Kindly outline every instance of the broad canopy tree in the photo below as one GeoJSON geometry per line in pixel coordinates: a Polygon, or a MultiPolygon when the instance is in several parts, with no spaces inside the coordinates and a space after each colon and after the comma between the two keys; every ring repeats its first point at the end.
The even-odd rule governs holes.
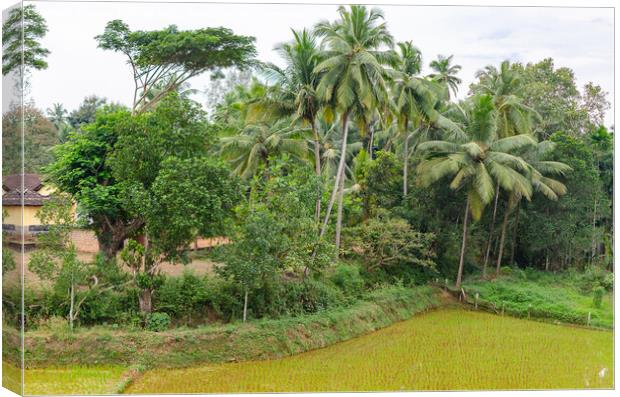
{"type": "Polygon", "coordinates": [[[215,71],[222,68],[235,67],[241,69],[251,66],[256,53],[253,37],[235,35],[230,29],[221,27],[182,31],[173,25],[161,30],[147,31],[131,31],[128,25],[120,20],[112,20],[107,24],[103,33],[95,37],[101,49],[123,53],[132,69],[134,84],[134,92],[132,106],[133,113],[145,111],[151,108],[168,93],[175,90],[190,78],[208,71],[215,71]],[[155,87],[159,88],[156,96],[150,97],[149,92],[155,87]]]}

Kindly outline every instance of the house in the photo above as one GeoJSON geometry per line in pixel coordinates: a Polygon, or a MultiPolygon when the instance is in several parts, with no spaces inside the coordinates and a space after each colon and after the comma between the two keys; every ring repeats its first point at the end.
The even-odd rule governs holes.
{"type": "Polygon", "coordinates": [[[48,187],[44,186],[39,175],[33,174],[17,174],[4,177],[2,186],[3,190],[2,196],[3,218],[3,231],[13,236],[13,239],[19,240],[22,233],[27,240],[46,229],[41,223],[37,216],[37,212],[49,198],[52,189],[48,187]]]}

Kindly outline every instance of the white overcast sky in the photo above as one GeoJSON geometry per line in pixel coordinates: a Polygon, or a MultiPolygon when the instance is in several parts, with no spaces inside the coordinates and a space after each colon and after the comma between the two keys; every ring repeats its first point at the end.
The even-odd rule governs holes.
{"type": "MultiPolygon", "coordinates": [[[[34,71],[32,78],[32,96],[37,106],[44,109],[57,102],[63,103],[69,110],[75,109],[85,96],[94,94],[129,105],[132,94],[132,83],[130,71],[121,55],[97,48],[94,36],[101,33],[109,20],[122,19],[133,29],[160,29],[173,23],[183,30],[216,26],[228,27],[238,34],[255,36],[259,60],[281,63],[273,49],[275,45],[291,39],[290,28],[311,27],[321,20],[337,18],[336,5],[269,4],[244,4],[86,3],[42,2],[33,2],[48,23],[49,31],[42,44],[52,52],[48,58],[49,68],[43,71],[34,71]]],[[[384,12],[389,29],[397,41],[411,40],[422,51],[425,68],[423,72],[428,72],[428,63],[440,54],[454,54],[455,62],[463,66],[460,76],[463,80],[459,96],[465,95],[476,71],[489,64],[497,65],[504,59],[522,62],[536,62],[548,57],[554,58],[556,67],[567,66],[574,70],[580,88],[589,81],[602,86],[613,106],[614,59],[613,54],[613,8],[532,8],[441,6],[397,6],[379,5],[384,12]]],[[[203,89],[209,80],[206,76],[189,80],[193,88],[203,89]]],[[[606,124],[613,124],[613,108],[606,115],[606,124]]],[[[200,95],[196,99],[204,102],[204,96],[200,95]]]]}

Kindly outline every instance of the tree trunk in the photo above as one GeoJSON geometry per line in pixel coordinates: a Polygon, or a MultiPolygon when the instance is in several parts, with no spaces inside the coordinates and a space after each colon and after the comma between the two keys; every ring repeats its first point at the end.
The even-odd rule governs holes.
{"type": "Polygon", "coordinates": [[[342,117],[343,119],[343,137],[341,151],[341,155],[332,192],[321,229],[319,236],[321,239],[325,234],[333,206],[337,196],[340,183],[340,177],[343,172],[345,163],[346,153],[346,149],[348,133],[348,112],[345,112],[342,117]]]}
{"type": "Polygon", "coordinates": [[[335,243],[337,252],[339,257],[339,252],[341,236],[343,206],[344,186],[344,168],[340,177],[340,183],[338,189],[338,198],[337,219],[336,228],[335,243]]]}
{"type": "Polygon", "coordinates": [[[508,204],[504,215],[500,240],[499,245],[499,250],[496,265],[496,276],[499,276],[500,272],[504,245],[508,219],[510,212],[510,204],[508,204]]]}
{"type": "Polygon", "coordinates": [[[374,129],[372,123],[370,125],[370,136],[368,148],[368,152],[370,160],[373,160],[373,156],[374,136],[374,129]]]}
{"type": "MultiPolygon", "coordinates": [[[[318,178],[322,177],[321,176],[321,166],[320,143],[318,134],[316,130],[316,124],[313,119],[311,123],[314,139],[314,146],[315,168],[315,172],[318,178]]],[[[317,193],[317,196],[315,210],[315,221],[318,223],[320,219],[321,207],[321,190],[319,186],[317,193]]]]}
{"type": "Polygon", "coordinates": [[[544,251],[546,252],[545,259],[545,271],[549,272],[549,252],[548,248],[544,251]]]}
{"type": "Polygon", "coordinates": [[[112,260],[116,258],[116,254],[123,248],[125,238],[125,234],[119,231],[111,230],[104,230],[96,233],[97,240],[99,245],[99,250],[104,256],[106,260],[112,260]]]}
{"type": "Polygon", "coordinates": [[[243,317],[243,322],[246,322],[247,318],[247,314],[248,298],[248,290],[246,287],[244,297],[243,317]]]}
{"type": "Polygon", "coordinates": [[[591,263],[594,263],[595,258],[597,249],[596,240],[596,222],[597,204],[597,200],[595,196],[594,203],[594,208],[592,226],[592,244],[591,259],[591,263]]]}
{"type": "Polygon", "coordinates": [[[516,208],[515,221],[515,223],[513,227],[513,232],[511,244],[510,265],[514,265],[514,258],[517,240],[518,227],[520,211],[520,201],[516,208]]]}
{"type": "Polygon", "coordinates": [[[69,322],[71,331],[73,331],[74,327],[74,313],[75,293],[75,287],[73,281],[73,276],[70,288],[70,303],[69,318],[69,322]]]}
{"type": "Polygon", "coordinates": [[[496,185],[496,193],[494,201],[494,206],[492,218],[489,231],[489,234],[486,247],[484,260],[483,265],[483,277],[486,276],[486,273],[488,262],[490,255],[492,241],[493,237],[496,218],[500,189],[499,181],[496,185]]]}
{"type": "Polygon", "coordinates": [[[457,289],[460,288],[461,284],[464,265],[465,250],[467,241],[467,231],[469,215],[469,194],[467,197],[464,218],[463,230],[462,243],[460,257],[459,265],[457,274],[456,285],[455,285],[457,289]]]}
{"type": "Polygon", "coordinates": [[[151,313],[152,311],[152,295],[153,291],[152,290],[147,288],[148,289],[141,290],[138,297],[139,299],[139,307],[141,312],[144,313],[151,313]]]}
{"type": "Polygon", "coordinates": [[[405,136],[404,147],[403,169],[403,196],[406,197],[408,193],[408,156],[409,152],[408,147],[409,135],[405,136]]]}

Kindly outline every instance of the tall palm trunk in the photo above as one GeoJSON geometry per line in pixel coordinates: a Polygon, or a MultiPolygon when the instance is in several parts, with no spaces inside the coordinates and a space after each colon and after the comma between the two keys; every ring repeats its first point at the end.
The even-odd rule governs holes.
{"type": "Polygon", "coordinates": [[[499,181],[496,185],[496,192],[494,202],[494,206],[492,218],[490,226],[488,239],[487,241],[485,255],[483,265],[483,277],[486,276],[486,273],[488,262],[490,255],[491,247],[494,231],[497,212],[498,202],[500,190],[499,181]]]}
{"type": "Polygon", "coordinates": [[[407,197],[407,190],[408,184],[407,177],[407,173],[409,170],[409,136],[407,133],[407,127],[405,127],[405,143],[404,152],[405,152],[403,160],[403,196],[407,197]]]}
{"type": "Polygon", "coordinates": [[[367,151],[369,155],[370,160],[374,159],[373,158],[373,154],[374,138],[374,130],[372,122],[369,127],[370,131],[370,135],[369,142],[368,146],[367,151]]]}
{"type": "Polygon", "coordinates": [[[335,235],[335,241],[336,249],[339,255],[340,242],[341,238],[342,219],[343,211],[344,182],[345,177],[344,173],[344,169],[342,169],[342,174],[340,177],[340,181],[338,189],[338,200],[337,215],[337,219],[335,235]]]}
{"type": "MultiPolygon", "coordinates": [[[[321,164],[320,147],[320,143],[318,134],[316,130],[316,124],[314,118],[311,122],[311,124],[314,140],[314,146],[315,168],[315,172],[318,178],[322,177],[321,176],[321,164]]],[[[315,221],[318,223],[320,219],[321,207],[321,188],[319,187],[317,191],[317,196],[315,208],[315,221]]]]}
{"type": "Polygon", "coordinates": [[[333,206],[337,196],[340,184],[340,179],[344,169],[346,154],[346,150],[348,134],[348,111],[343,114],[342,118],[343,128],[343,135],[341,151],[341,155],[332,192],[321,229],[319,236],[321,239],[325,234],[333,206]]]}
{"type": "Polygon", "coordinates": [[[460,288],[462,280],[462,276],[464,267],[464,263],[465,251],[467,240],[467,232],[469,216],[469,208],[470,200],[469,195],[467,197],[465,209],[463,228],[462,244],[461,248],[459,265],[457,275],[456,284],[456,288],[460,288]]]}
{"type": "Polygon", "coordinates": [[[520,210],[520,201],[516,208],[515,221],[513,231],[511,246],[510,262],[510,265],[514,265],[514,257],[516,248],[517,240],[518,227],[520,210]]]}
{"type": "Polygon", "coordinates": [[[592,225],[592,245],[590,263],[594,263],[597,251],[596,234],[596,230],[597,208],[597,199],[595,195],[594,203],[594,207],[592,225]]]}
{"type": "Polygon", "coordinates": [[[508,204],[506,209],[504,215],[500,240],[499,245],[498,255],[496,265],[496,276],[499,276],[500,272],[502,258],[505,240],[507,225],[510,212],[511,208],[511,204],[508,204]]]}

